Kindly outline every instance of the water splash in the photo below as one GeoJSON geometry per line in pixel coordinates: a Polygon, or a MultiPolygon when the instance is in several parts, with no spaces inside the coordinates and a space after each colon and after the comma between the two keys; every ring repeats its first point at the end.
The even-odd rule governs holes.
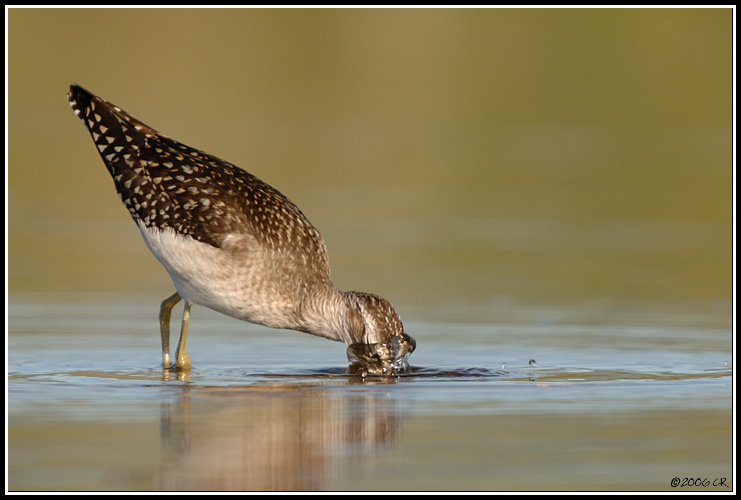
{"type": "Polygon", "coordinates": [[[371,344],[355,343],[348,346],[347,351],[348,363],[348,374],[367,376],[371,375],[394,376],[410,372],[411,368],[407,360],[416,347],[416,341],[409,335],[402,333],[384,342],[371,344]]]}

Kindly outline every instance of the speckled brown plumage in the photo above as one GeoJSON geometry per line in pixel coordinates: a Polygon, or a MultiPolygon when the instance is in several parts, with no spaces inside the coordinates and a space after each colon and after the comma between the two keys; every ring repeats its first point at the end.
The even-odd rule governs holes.
{"type": "Polygon", "coordinates": [[[114,180],[119,196],[134,219],[142,221],[146,227],[173,228],[178,234],[187,235],[216,247],[220,247],[223,236],[230,233],[247,231],[265,243],[278,247],[309,246],[309,251],[322,253],[317,246],[320,236],[296,205],[276,190],[249,173],[221,159],[175,141],[157,132],[117,107],[77,86],[71,86],[70,98],[72,108],[88,128],[105,163],[114,180]]]}
{"type": "MultiPolygon", "coordinates": [[[[166,137],[114,105],[73,84],[68,97],[72,108],[88,129],[111,175],[120,198],[139,228],[149,248],[171,276],[177,293],[162,303],[161,320],[164,365],[169,365],[169,318],[171,309],[181,297],[185,302],[185,308],[176,364],[185,370],[190,363],[184,348],[190,305],[197,303],[237,318],[277,328],[289,328],[343,341],[349,345],[383,343],[404,333],[402,322],[389,302],[376,295],[358,292],[338,292],[331,283],[326,246],[319,233],[294,203],[279,192],[253,175],[225,161],[166,137]]],[[[405,352],[404,361],[414,348],[412,340],[405,352]]]]}

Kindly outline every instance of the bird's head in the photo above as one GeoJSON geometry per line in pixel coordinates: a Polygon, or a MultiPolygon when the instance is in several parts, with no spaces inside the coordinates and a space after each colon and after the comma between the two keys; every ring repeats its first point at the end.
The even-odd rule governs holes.
{"type": "Polygon", "coordinates": [[[360,292],[346,292],[344,295],[351,312],[349,332],[353,342],[348,344],[347,353],[350,364],[348,373],[367,375],[394,375],[411,371],[407,359],[417,346],[413,338],[404,333],[403,325],[397,312],[387,300],[377,295],[360,292]]]}

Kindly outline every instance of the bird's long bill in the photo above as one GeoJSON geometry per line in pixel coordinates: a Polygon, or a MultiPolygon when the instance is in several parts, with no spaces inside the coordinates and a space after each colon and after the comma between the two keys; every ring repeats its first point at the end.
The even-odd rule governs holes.
{"type": "Polygon", "coordinates": [[[402,333],[384,342],[372,344],[355,343],[348,346],[347,353],[349,364],[347,373],[365,376],[370,375],[392,376],[411,372],[411,368],[408,362],[409,357],[416,347],[416,341],[409,335],[402,333]]]}

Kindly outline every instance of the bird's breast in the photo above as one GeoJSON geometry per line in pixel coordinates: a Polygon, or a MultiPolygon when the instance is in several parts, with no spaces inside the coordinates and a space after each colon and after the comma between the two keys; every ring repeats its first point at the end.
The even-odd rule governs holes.
{"type": "Polygon", "coordinates": [[[148,247],[169,274],[177,291],[184,300],[201,305],[235,318],[276,328],[295,328],[299,297],[297,287],[292,284],[284,265],[276,262],[270,255],[270,251],[248,235],[234,236],[239,242],[230,249],[219,248],[178,233],[170,228],[159,229],[146,226],[140,222],[138,227],[148,247]],[[286,276],[275,276],[281,272],[286,276]]]}

